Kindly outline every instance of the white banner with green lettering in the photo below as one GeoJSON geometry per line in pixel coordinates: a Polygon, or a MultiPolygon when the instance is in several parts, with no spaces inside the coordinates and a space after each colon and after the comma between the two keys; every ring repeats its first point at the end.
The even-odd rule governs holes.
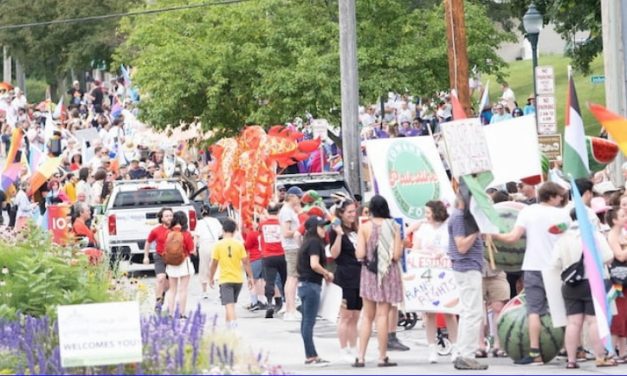
{"type": "Polygon", "coordinates": [[[431,200],[441,200],[452,207],[455,196],[432,137],[428,136],[422,137],[411,137],[370,140],[365,143],[367,155],[371,172],[371,182],[375,192],[386,198],[390,207],[391,215],[396,218],[402,218],[404,223],[408,224],[424,218],[424,212],[425,204],[431,200]]]}

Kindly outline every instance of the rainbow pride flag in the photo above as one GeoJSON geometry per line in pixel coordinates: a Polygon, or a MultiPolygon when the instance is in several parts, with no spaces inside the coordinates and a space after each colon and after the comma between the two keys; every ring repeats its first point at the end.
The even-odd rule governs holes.
{"type": "Polygon", "coordinates": [[[581,195],[576,186],[574,178],[570,177],[573,196],[573,200],[581,234],[584,260],[584,266],[590,286],[599,336],[608,352],[613,353],[613,348],[610,330],[612,315],[607,294],[606,294],[603,276],[604,265],[594,235],[594,231],[589,219],[585,205],[582,200],[581,195]]]}

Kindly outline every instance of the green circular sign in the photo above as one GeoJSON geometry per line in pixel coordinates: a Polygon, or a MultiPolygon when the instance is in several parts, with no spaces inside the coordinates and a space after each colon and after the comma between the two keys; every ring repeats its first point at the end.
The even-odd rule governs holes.
{"type": "Polygon", "coordinates": [[[387,171],[388,183],[392,191],[396,205],[406,217],[414,219],[422,219],[424,216],[424,208],[427,201],[440,199],[440,188],[438,176],[435,172],[433,167],[427,158],[417,145],[411,142],[403,140],[398,140],[389,147],[387,154],[387,171]]]}

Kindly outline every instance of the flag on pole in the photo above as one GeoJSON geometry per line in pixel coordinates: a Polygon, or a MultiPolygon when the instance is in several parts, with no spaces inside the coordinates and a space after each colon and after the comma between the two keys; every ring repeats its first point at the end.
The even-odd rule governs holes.
{"type": "Polygon", "coordinates": [[[61,157],[53,157],[47,159],[39,166],[37,170],[33,172],[30,181],[30,186],[28,192],[29,195],[31,195],[36,191],[51,177],[61,164],[61,157]]]}
{"type": "Polygon", "coordinates": [[[9,151],[8,151],[3,171],[6,171],[13,162],[14,164],[17,154],[17,153],[21,146],[23,139],[23,131],[19,128],[14,128],[12,132],[10,143],[9,151]]]}
{"type": "Polygon", "coordinates": [[[627,154],[627,119],[608,110],[603,106],[595,104],[589,104],[589,109],[602,126],[618,145],[621,151],[625,154],[627,154]]]}
{"type": "Polygon", "coordinates": [[[64,96],[62,95],[57,105],[56,106],[54,111],[52,115],[54,117],[52,118],[60,119],[62,118],[63,110],[63,108],[64,96]]]}
{"type": "Polygon", "coordinates": [[[564,144],[563,169],[566,176],[571,175],[574,179],[588,177],[590,173],[584,126],[573,79],[569,69],[569,86],[567,98],[566,118],[564,134],[565,143],[564,144]]]}
{"type": "Polygon", "coordinates": [[[489,102],[489,80],[488,80],[483,91],[483,92],[479,105],[479,107],[477,112],[479,115],[488,104],[489,102]]]}
{"type": "Polygon", "coordinates": [[[3,172],[0,177],[0,186],[3,191],[7,191],[10,185],[14,184],[17,180],[21,169],[21,163],[11,163],[3,172]]]}
{"type": "Polygon", "coordinates": [[[491,172],[487,171],[474,175],[467,175],[461,176],[461,179],[468,189],[470,196],[470,200],[466,204],[476,223],[481,233],[490,234],[507,232],[508,228],[499,215],[493,205],[493,203],[485,191],[489,183],[493,180],[493,176],[491,172]]]}
{"type": "Polygon", "coordinates": [[[457,90],[453,89],[452,88],[451,93],[452,114],[454,120],[466,119],[468,117],[467,116],[461,104],[457,95],[457,90]]]}
{"type": "Polygon", "coordinates": [[[35,172],[43,160],[44,156],[43,152],[36,146],[31,144],[30,148],[29,159],[28,164],[32,175],[35,172]]]}
{"type": "Polygon", "coordinates": [[[580,194],[575,183],[575,179],[571,176],[571,184],[576,213],[582,240],[584,262],[584,266],[590,287],[593,303],[599,336],[607,350],[611,353],[614,351],[611,338],[610,327],[612,316],[611,310],[605,288],[603,277],[603,271],[604,265],[603,260],[597,246],[593,228],[589,220],[587,211],[580,194]]]}
{"type": "Polygon", "coordinates": [[[122,64],[121,67],[121,72],[124,79],[124,86],[128,88],[129,87],[131,86],[131,82],[130,73],[128,69],[122,64]]]}

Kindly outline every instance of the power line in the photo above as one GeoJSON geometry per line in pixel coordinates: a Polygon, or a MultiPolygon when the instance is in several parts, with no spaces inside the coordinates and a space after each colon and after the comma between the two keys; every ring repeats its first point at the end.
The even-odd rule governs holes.
{"type": "Polygon", "coordinates": [[[0,26],[0,30],[7,30],[18,29],[59,24],[95,21],[108,19],[150,14],[155,14],[173,11],[184,10],[214,6],[227,5],[247,2],[251,0],[226,0],[221,2],[203,3],[173,7],[147,10],[131,12],[110,14],[106,15],[92,16],[79,18],[54,20],[48,21],[31,23],[8,25],[0,26]]]}

